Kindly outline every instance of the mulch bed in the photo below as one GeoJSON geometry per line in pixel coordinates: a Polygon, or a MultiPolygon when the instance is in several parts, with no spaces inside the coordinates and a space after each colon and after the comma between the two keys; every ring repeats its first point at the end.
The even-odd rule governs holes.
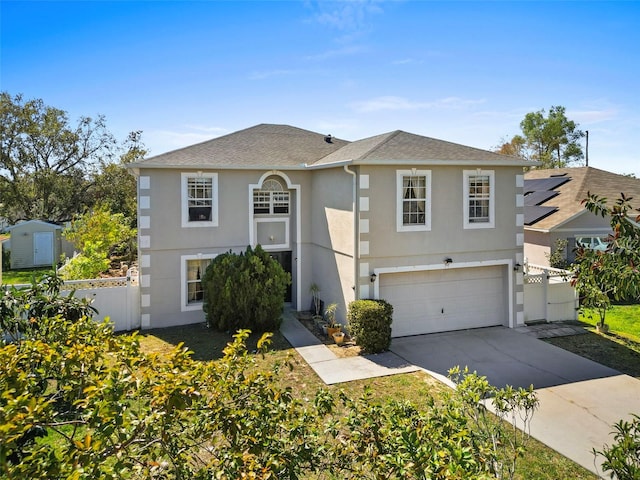
{"type": "Polygon", "coordinates": [[[361,355],[361,347],[357,346],[353,340],[350,337],[346,336],[342,345],[335,344],[334,340],[323,333],[323,331],[317,327],[310,312],[299,312],[297,317],[301,324],[312,333],[338,357],[352,357],[361,355]]]}

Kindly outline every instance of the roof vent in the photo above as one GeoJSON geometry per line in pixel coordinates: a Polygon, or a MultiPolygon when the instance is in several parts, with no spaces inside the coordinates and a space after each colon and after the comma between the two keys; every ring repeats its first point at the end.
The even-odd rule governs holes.
{"type": "Polygon", "coordinates": [[[332,143],[332,135],[330,134],[326,135],[325,135],[324,139],[326,143],[332,143]]]}

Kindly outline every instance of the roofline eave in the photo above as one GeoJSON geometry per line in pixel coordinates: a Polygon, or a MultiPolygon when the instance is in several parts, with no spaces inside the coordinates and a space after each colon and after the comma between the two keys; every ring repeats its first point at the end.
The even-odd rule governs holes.
{"type": "Polygon", "coordinates": [[[386,160],[382,159],[366,160],[353,160],[353,165],[422,165],[445,166],[466,166],[497,167],[501,166],[510,167],[530,167],[535,166],[538,164],[524,160],[493,161],[483,160],[461,160],[423,159],[410,159],[386,160]]]}
{"type": "Polygon", "coordinates": [[[215,165],[211,164],[207,165],[166,164],[162,165],[156,164],[134,163],[127,165],[127,168],[138,171],[144,169],[182,170],[267,170],[305,170],[305,164],[293,165],[239,165],[215,165]]]}

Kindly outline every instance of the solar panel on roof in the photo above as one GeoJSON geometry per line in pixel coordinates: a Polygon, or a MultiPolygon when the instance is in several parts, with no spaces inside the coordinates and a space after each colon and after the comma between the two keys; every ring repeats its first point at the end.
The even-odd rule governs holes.
{"type": "Polygon", "coordinates": [[[524,184],[524,192],[525,194],[537,191],[548,191],[553,190],[558,187],[571,180],[571,178],[565,176],[563,177],[554,177],[535,179],[525,179],[524,184]]]}
{"type": "Polygon", "coordinates": [[[525,207],[539,205],[556,196],[559,194],[557,191],[535,191],[525,195],[524,199],[524,203],[525,207]]]}
{"type": "Polygon", "coordinates": [[[524,223],[525,225],[530,226],[557,211],[557,207],[531,206],[530,206],[525,209],[524,216],[525,214],[524,223]]]}

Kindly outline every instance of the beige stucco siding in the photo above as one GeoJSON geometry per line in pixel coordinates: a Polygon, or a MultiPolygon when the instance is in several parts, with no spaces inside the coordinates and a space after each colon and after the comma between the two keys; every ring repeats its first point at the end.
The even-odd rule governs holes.
{"type": "Polygon", "coordinates": [[[445,253],[450,256],[456,254],[459,260],[478,257],[493,258],[505,250],[509,256],[516,246],[516,234],[522,231],[516,224],[515,199],[516,195],[515,176],[517,169],[509,168],[495,168],[495,228],[465,229],[463,223],[463,167],[430,167],[432,177],[431,212],[431,231],[398,232],[396,226],[397,194],[396,183],[396,171],[402,168],[380,167],[375,169],[362,169],[362,173],[370,173],[369,202],[370,256],[384,262],[412,264],[417,261],[430,262],[442,261],[441,255],[445,253]]]}
{"type": "Polygon", "coordinates": [[[183,280],[181,270],[184,256],[209,256],[224,253],[228,251],[241,252],[250,244],[252,230],[254,242],[262,242],[265,250],[292,251],[292,299],[295,305],[299,290],[307,290],[299,279],[311,277],[306,271],[298,272],[297,265],[309,249],[303,249],[304,241],[311,239],[311,228],[305,218],[311,216],[310,181],[308,172],[285,172],[280,178],[281,183],[290,193],[290,215],[276,215],[266,218],[277,222],[254,223],[249,186],[258,184],[261,178],[271,175],[278,176],[278,172],[262,170],[228,171],[202,170],[203,174],[217,173],[218,226],[182,227],[182,173],[190,172],[197,173],[192,170],[142,170],[138,173],[149,188],[139,188],[139,200],[140,218],[139,241],[142,307],[142,328],[163,327],[204,321],[204,313],[199,309],[192,311],[183,311],[181,292],[183,280]],[[289,236],[283,240],[285,218],[288,223],[289,236]],[[288,243],[288,247],[274,247],[270,242],[281,244],[288,243]],[[303,217],[299,229],[297,217],[299,213],[303,217]],[[143,208],[147,201],[149,208],[143,208]]]}
{"type": "Polygon", "coordinates": [[[501,305],[505,305],[505,317],[495,320],[498,324],[515,325],[523,322],[522,283],[517,281],[518,275],[513,274],[512,266],[523,261],[523,220],[524,208],[516,206],[517,195],[522,195],[522,187],[517,185],[516,178],[523,173],[520,167],[484,167],[494,173],[494,226],[489,228],[465,228],[464,219],[465,197],[464,170],[471,168],[458,166],[436,166],[416,168],[429,171],[431,176],[430,230],[423,231],[398,231],[396,218],[398,209],[397,170],[411,170],[411,166],[385,167],[366,167],[362,166],[359,173],[368,177],[368,188],[358,190],[359,199],[365,197],[368,203],[369,211],[359,211],[359,218],[368,221],[368,232],[359,232],[360,243],[368,245],[368,253],[361,250],[358,262],[360,271],[358,292],[361,298],[374,297],[379,284],[369,282],[369,273],[377,271],[382,275],[404,270],[428,271],[445,267],[443,263],[446,257],[452,260],[451,266],[464,278],[476,270],[464,270],[491,266],[503,273],[501,297],[494,300],[501,305]]]}
{"type": "MultiPolygon", "coordinates": [[[[307,268],[311,271],[310,280],[319,285],[321,292],[320,297],[327,304],[338,303],[337,319],[344,322],[348,303],[355,299],[355,278],[354,247],[355,241],[354,218],[354,176],[345,172],[343,168],[313,171],[310,203],[311,221],[310,244],[307,268]]],[[[302,287],[305,295],[302,305],[306,308],[310,301],[308,286],[302,287]]]]}

